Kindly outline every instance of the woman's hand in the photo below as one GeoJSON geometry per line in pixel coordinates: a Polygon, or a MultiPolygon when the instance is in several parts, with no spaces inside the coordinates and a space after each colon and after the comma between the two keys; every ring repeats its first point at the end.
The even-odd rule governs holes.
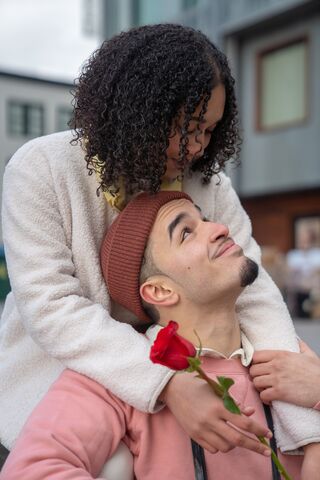
{"type": "Polygon", "coordinates": [[[254,413],[254,409],[249,407],[243,410],[244,416],[240,416],[229,412],[224,406],[220,398],[216,397],[208,385],[189,373],[180,373],[173,376],[163,392],[160,399],[165,402],[168,407],[189,436],[204,448],[212,453],[216,453],[218,451],[227,452],[235,447],[241,447],[266,455],[270,456],[270,450],[253,438],[248,437],[245,433],[238,431],[234,426],[250,434],[261,435],[270,438],[272,435],[268,428],[253,420],[247,417],[254,413]]]}
{"type": "Polygon", "coordinates": [[[306,407],[314,407],[320,400],[320,358],[302,341],[300,341],[300,354],[286,351],[264,350],[255,352],[253,358],[253,365],[250,369],[250,373],[253,378],[254,385],[260,392],[260,397],[263,402],[268,403],[274,400],[280,400],[306,407]]]}

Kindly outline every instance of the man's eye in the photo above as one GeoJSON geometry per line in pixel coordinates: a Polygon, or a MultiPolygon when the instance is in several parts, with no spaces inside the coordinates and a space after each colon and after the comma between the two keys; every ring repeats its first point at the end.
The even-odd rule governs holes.
{"type": "Polygon", "coordinates": [[[191,232],[191,229],[188,227],[186,227],[182,230],[181,235],[181,244],[184,241],[191,232]]]}

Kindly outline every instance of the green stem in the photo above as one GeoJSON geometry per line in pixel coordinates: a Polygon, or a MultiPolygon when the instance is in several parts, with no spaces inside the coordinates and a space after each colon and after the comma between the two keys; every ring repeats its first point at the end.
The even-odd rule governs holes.
{"type": "MultiPolygon", "coordinates": [[[[257,436],[258,440],[263,444],[269,448],[270,448],[272,460],[277,468],[280,475],[286,480],[293,480],[289,475],[284,467],[281,463],[276,454],[270,446],[268,442],[265,437],[261,436],[257,436]]],[[[195,369],[200,377],[207,382],[216,395],[222,398],[224,393],[223,388],[216,382],[206,375],[206,373],[202,370],[200,366],[194,366],[195,369]]],[[[238,414],[241,415],[241,412],[238,414]]]]}
{"type": "Polygon", "coordinates": [[[277,456],[273,450],[270,446],[267,440],[262,436],[257,436],[257,437],[261,443],[269,447],[271,451],[271,456],[273,461],[277,468],[280,475],[282,475],[285,480],[292,480],[279,460],[277,456]]]}

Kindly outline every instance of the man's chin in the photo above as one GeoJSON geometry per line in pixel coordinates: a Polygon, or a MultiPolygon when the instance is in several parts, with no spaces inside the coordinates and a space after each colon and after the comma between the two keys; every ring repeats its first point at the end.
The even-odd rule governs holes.
{"type": "Polygon", "coordinates": [[[250,285],[255,281],[257,277],[259,272],[259,268],[257,263],[251,259],[247,257],[244,257],[244,261],[242,263],[240,270],[240,285],[244,288],[250,285]]]}

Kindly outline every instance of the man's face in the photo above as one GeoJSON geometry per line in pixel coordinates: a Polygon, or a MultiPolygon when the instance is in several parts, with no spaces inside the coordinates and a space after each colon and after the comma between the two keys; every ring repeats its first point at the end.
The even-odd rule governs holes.
{"type": "Polygon", "coordinates": [[[252,283],[255,277],[244,280],[244,275],[248,275],[247,266],[249,259],[245,257],[241,248],[229,236],[228,228],[223,225],[207,221],[196,206],[185,198],[168,202],[160,209],[149,238],[150,251],[157,268],[172,280],[182,294],[195,304],[206,304],[221,300],[232,288],[238,295],[245,284],[252,283]]]}
{"type": "MultiPolygon", "coordinates": [[[[190,164],[195,160],[202,156],[211,139],[211,136],[219,121],[222,119],[225,105],[225,88],[221,83],[213,89],[208,103],[207,110],[203,123],[200,125],[198,120],[202,106],[202,102],[196,109],[189,124],[188,135],[188,152],[186,162],[190,164]]],[[[178,164],[180,147],[181,133],[180,129],[183,125],[184,117],[183,111],[172,127],[174,133],[170,139],[167,151],[167,169],[164,177],[168,180],[173,180],[181,173],[181,169],[178,164]]]]}

